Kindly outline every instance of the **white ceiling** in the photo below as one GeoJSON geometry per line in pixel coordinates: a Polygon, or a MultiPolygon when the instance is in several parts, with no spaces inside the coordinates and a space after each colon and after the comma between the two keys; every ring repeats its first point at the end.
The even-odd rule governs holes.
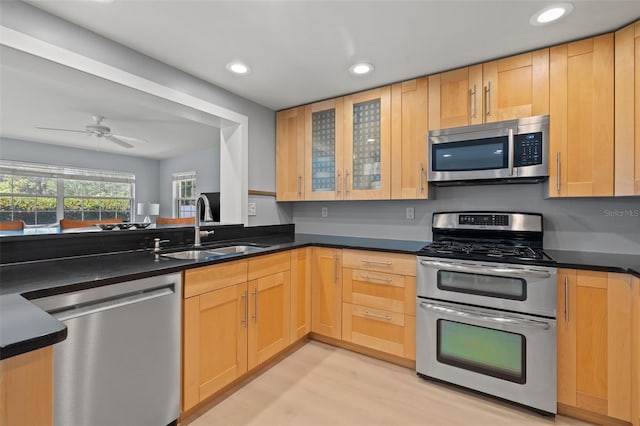
{"type": "Polygon", "coordinates": [[[529,26],[530,15],[555,1],[454,1],[450,0],[414,1],[308,1],[116,0],[110,3],[72,0],[33,0],[29,3],[270,108],[277,110],[516,53],[610,31],[640,17],[640,0],[575,0],[573,13],[559,22],[543,27],[529,26]],[[370,61],[376,68],[372,75],[356,77],[348,74],[347,69],[356,61],[370,61]],[[252,68],[252,73],[244,76],[232,75],[226,69],[226,64],[234,60],[242,60],[252,68]]]}
{"type": "Polygon", "coordinates": [[[193,110],[82,72],[7,47],[0,46],[0,83],[0,108],[2,112],[0,120],[0,135],[4,137],[99,151],[158,159],[168,158],[188,152],[204,149],[219,141],[219,132],[213,119],[193,110]],[[105,117],[103,124],[111,128],[112,133],[142,139],[146,141],[128,149],[105,140],[81,134],[36,129],[36,127],[46,127],[84,130],[85,124],[93,124],[92,115],[100,115],[105,117]]]}

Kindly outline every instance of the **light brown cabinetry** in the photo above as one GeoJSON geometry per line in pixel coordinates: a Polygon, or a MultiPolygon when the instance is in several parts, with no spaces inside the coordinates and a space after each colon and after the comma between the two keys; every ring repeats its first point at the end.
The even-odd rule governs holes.
{"type": "Polygon", "coordinates": [[[249,259],[198,268],[185,271],[183,315],[183,411],[188,410],[284,349],[289,345],[291,328],[290,283],[290,252],[283,252],[249,259]]]}
{"type": "Polygon", "coordinates": [[[550,101],[550,162],[549,193],[550,197],[579,196],[613,196],[614,164],[614,54],[613,33],[603,35],[550,48],[550,90],[553,95],[550,101]]]}
{"type": "Polygon", "coordinates": [[[630,275],[588,271],[561,269],[558,273],[558,314],[557,318],[558,364],[557,395],[560,413],[571,407],[629,422],[632,420],[632,412],[637,412],[637,400],[632,402],[632,388],[637,390],[637,384],[633,381],[631,372],[637,373],[638,366],[631,361],[635,355],[632,349],[633,307],[632,296],[636,291],[630,275]]]}
{"type": "Polygon", "coordinates": [[[415,361],[415,301],[416,297],[415,280],[416,265],[415,256],[355,250],[343,250],[343,301],[342,336],[343,340],[415,361]]]}
{"type": "Polygon", "coordinates": [[[429,76],[429,129],[432,130],[526,117],[534,115],[543,115],[549,113],[549,48],[522,54],[486,63],[458,69],[435,75],[429,76]]]}
{"type": "Polygon", "coordinates": [[[615,196],[621,196],[640,195],[640,21],[615,32],[615,196]]]}
{"type": "Polygon", "coordinates": [[[1,360],[0,365],[0,425],[12,426],[17,425],[36,425],[40,426],[53,425],[53,345],[37,350],[1,360]]]}
{"type": "Polygon", "coordinates": [[[631,414],[633,426],[640,426],[640,278],[634,276],[632,291],[632,317],[633,319],[631,331],[632,357],[632,363],[631,378],[632,382],[631,389],[631,414]]]}
{"type": "Polygon", "coordinates": [[[312,294],[311,299],[312,307],[311,311],[312,317],[311,332],[337,339],[341,339],[342,325],[342,250],[319,247],[313,247],[311,263],[311,287],[312,294]]]}
{"type": "Polygon", "coordinates": [[[391,144],[393,148],[391,152],[391,199],[428,199],[427,180],[427,143],[426,139],[428,118],[428,77],[422,78],[394,84],[391,89],[391,144]]]}
{"type": "Polygon", "coordinates": [[[276,196],[278,201],[292,201],[304,199],[304,182],[305,172],[304,167],[305,163],[304,159],[305,111],[304,107],[299,107],[278,112],[276,120],[276,137],[277,141],[276,148],[276,196]]]}
{"type": "Polygon", "coordinates": [[[311,330],[311,248],[307,247],[291,251],[291,325],[290,340],[293,342],[307,335],[311,330]]]}
{"type": "Polygon", "coordinates": [[[350,200],[390,199],[391,177],[391,88],[387,86],[344,97],[344,180],[345,184],[343,199],[350,200]]]}

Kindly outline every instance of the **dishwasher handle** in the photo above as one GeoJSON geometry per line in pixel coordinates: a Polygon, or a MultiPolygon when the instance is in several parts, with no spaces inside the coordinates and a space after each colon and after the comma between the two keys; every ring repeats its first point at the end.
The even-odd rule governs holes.
{"type": "Polygon", "coordinates": [[[60,308],[49,312],[52,316],[60,321],[65,321],[106,311],[146,301],[169,295],[174,294],[173,286],[167,286],[133,294],[125,294],[120,297],[113,298],[106,300],[102,299],[94,302],[89,302],[80,306],[72,306],[60,308]]]}

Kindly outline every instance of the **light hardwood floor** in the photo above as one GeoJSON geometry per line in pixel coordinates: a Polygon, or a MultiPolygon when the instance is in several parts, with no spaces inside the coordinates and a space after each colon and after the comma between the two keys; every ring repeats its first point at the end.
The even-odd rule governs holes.
{"type": "Polygon", "coordinates": [[[192,422],[189,426],[238,426],[242,425],[267,426],[364,426],[487,425],[496,426],[535,425],[587,425],[587,423],[561,416],[554,418],[544,417],[499,401],[424,380],[417,377],[414,371],[342,349],[312,341],[307,344],[192,422]]]}

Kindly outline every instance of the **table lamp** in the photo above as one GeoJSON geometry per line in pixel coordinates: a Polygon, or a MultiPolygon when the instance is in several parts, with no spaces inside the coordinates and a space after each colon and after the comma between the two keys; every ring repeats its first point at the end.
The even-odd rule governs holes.
{"type": "Polygon", "coordinates": [[[154,203],[145,202],[143,203],[137,203],[137,214],[141,216],[144,215],[145,217],[143,221],[145,223],[150,223],[151,221],[150,216],[152,215],[156,216],[159,215],[159,203],[154,203]]]}

